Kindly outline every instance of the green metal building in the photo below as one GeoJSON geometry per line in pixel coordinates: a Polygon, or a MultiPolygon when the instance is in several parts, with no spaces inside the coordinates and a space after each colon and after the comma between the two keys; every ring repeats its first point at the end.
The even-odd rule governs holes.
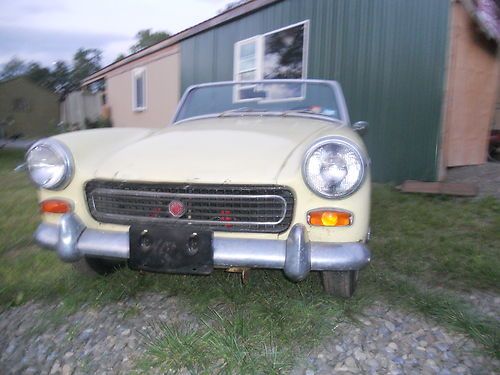
{"type": "Polygon", "coordinates": [[[365,120],[370,123],[370,129],[365,137],[373,163],[372,167],[374,178],[379,181],[401,181],[409,178],[427,180],[436,180],[442,102],[445,79],[445,68],[449,7],[449,0],[394,1],[390,0],[286,0],[274,2],[251,13],[181,41],[181,91],[193,84],[214,81],[232,80],[234,76],[234,44],[243,40],[304,21],[308,21],[308,38],[307,69],[306,78],[336,80],[341,83],[350,111],[352,121],[365,120]]]}

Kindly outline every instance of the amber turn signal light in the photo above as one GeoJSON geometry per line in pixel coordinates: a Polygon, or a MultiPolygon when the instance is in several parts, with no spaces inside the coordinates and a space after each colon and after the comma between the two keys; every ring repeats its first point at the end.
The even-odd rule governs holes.
{"type": "Polygon", "coordinates": [[[334,210],[315,210],[309,212],[307,216],[307,220],[310,225],[317,226],[337,227],[348,226],[352,225],[352,213],[346,211],[334,210]]]}
{"type": "Polygon", "coordinates": [[[51,213],[62,214],[66,213],[71,212],[72,209],[71,204],[66,201],[58,199],[50,199],[44,201],[40,203],[40,209],[42,213],[51,213]]]}

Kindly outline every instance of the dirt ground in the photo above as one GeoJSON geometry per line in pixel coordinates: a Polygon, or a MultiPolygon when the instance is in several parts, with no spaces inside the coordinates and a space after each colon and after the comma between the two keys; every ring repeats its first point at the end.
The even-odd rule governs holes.
{"type": "Polygon", "coordinates": [[[449,168],[447,172],[446,181],[449,182],[457,182],[470,183],[474,184],[478,187],[479,191],[478,197],[482,198],[488,196],[492,196],[500,200],[500,162],[489,162],[481,165],[459,167],[449,168]]]}

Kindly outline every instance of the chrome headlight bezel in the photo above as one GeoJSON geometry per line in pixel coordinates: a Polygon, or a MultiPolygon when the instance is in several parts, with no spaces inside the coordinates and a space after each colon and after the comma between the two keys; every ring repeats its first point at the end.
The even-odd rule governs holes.
{"type": "Polygon", "coordinates": [[[305,183],[310,190],[317,195],[323,198],[334,199],[343,199],[348,197],[358,191],[366,178],[369,163],[369,159],[357,144],[347,138],[338,136],[332,136],[320,139],[311,145],[305,153],[302,164],[302,176],[305,183]],[[328,144],[337,144],[349,148],[353,151],[360,162],[360,176],[352,187],[345,193],[341,195],[337,195],[334,193],[330,194],[317,190],[309,181],[307,168],[309,159],[315,151],[328,144]]]}
{"type": "Polygon", "coordinates": [[[49,138],[45,138],[36,142],[30,147],[26,153],[25,158],[27,168],[30,179],[39,188],[50,190],[61,190],[68,186],[72,179],[74,174],[74,161],[71,153],[67,146],[55,139],[49,138]],[[43,147],[48,149],[61,159],[64,171],[60,178],[55,181],[50,181],[46,183],[42,183],[33,177],[32,170],[29,159],[29,154],[39,147],[43,147]]]}

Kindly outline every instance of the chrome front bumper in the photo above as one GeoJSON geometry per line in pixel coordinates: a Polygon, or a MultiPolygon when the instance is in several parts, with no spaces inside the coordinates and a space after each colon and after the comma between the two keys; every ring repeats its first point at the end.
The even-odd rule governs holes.
{"type": "MultiPolygon", "coordinates": [[[[337,243],[315,242],[309,241],[305,227],[297,223],[292,228],[287,240],[242,239],[213,237],[214,266],[218,268],[241,267],[283,269],[288,278],[295,281],[299,281],[305,278],[310,271],[345,270],[359,270],[370,262],[371,252],[364,243],[337,243]]],[[[55,250],[63,261],[70,262],[75,262],[83,256],[89,256],[124,260],[129,258],[129,232],[122,232],[102,231],[86,228],[75,214],[64,214],[58,224],[41,223],[34,234],[35,240],[40,246],[55,250]]]]}

